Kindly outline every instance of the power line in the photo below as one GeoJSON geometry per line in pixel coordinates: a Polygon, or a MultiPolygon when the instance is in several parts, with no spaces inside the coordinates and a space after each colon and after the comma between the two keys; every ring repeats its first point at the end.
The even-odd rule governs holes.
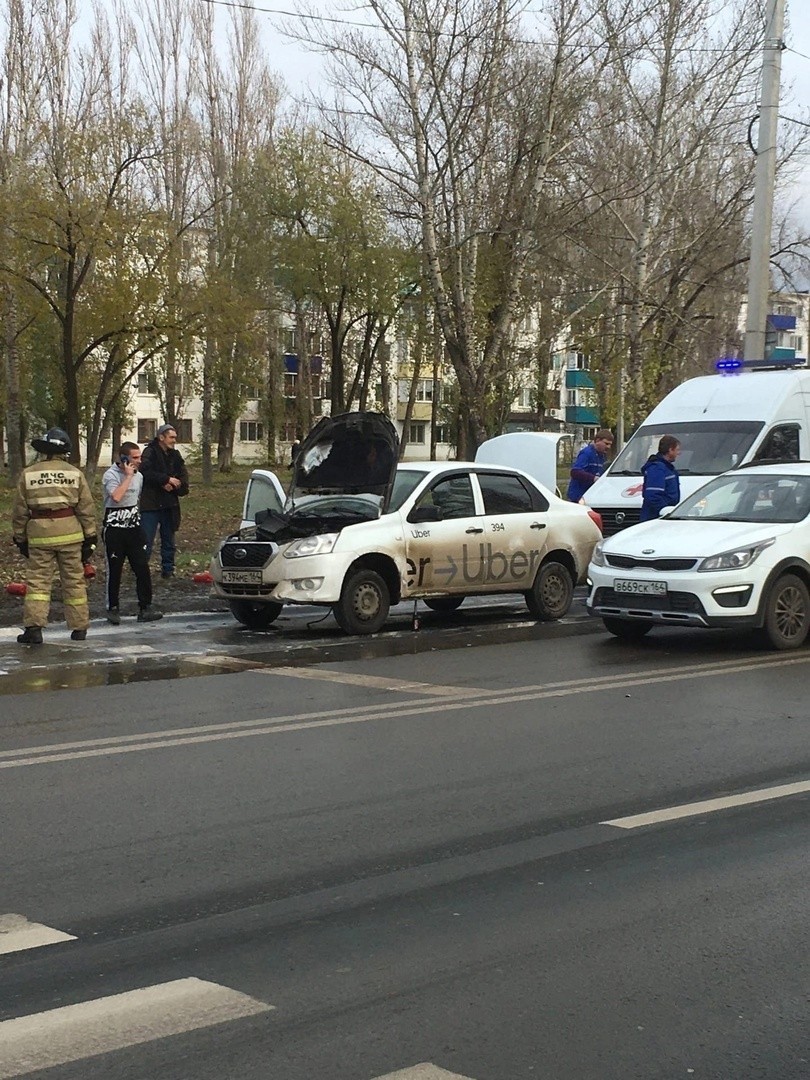
{"type": "MultiPolygon", "coordinates": [[[[309,14],[279,8],[263,6],[242,0],[200,0],[212,6],[218,6],[252,11],[260,13],[313,22],[372,30],[380,29],[380,23],[356,20],[340,17],[309,14]]],[[[557,41],[526,38],[513,38],[515,44],[555,47],[557,41]]],[[[728,50],[720,46],[714,48],[690,46],[686,51],[690,54],[698,53],[724,55],[728,50]]],[[[449,30],[432,29],[415,32],[422,33],[429,33],[436,36],[454,36],[457,32],[449,30]]],[[[610,43],[604,42],[586,45],[572,46],[572,48],[611,48],[610,43]]],[[[406,29],[404,26],[394,26],[397,31],[404,33],[406,29]]]]}

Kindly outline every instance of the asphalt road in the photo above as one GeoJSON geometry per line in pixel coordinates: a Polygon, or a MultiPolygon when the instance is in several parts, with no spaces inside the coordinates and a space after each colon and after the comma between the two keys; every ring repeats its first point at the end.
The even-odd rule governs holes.
{"type": "Polygon", "coordinates": [[[808,871],[810,771],[806,695],[810,651],[774,655],[727,636],[663,630],[633,647],[576,622],[506,642],[512,615],[483,622],[455,647],[398,653],[398,630],[383,654],[323,663],[247,658],[232,645],[204,655],[251,666],[230,673],[161,678],[3,696],[0,702],[2,873],[0,880],[0,1077],[30,1076],[66,1080],[260,1080],[454,1080],[600,1080],[684,1077],[791,1080],[810,1077],[808,871]]]}

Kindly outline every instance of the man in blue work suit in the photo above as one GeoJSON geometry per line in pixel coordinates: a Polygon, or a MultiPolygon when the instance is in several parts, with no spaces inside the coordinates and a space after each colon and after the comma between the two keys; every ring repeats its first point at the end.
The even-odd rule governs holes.
{"type": "Polygon", "coordinates": [[[605,470],[607,463],[607,454],[613,446],[613,436],[609,429],[600,429],[595,435],[592,441],[582,448],[579,452],[570,471],[570,480],[567,493],[567,500],[578,503],[588,489],[605,470]]]}
{"type": "Polygon", "coordinates": [[[679,439],[671,435],[663,435],[660,440],[657,453],[650,456],[641,469],[643,477],[641,521],[653,520],[659,517],[661,511],[664,507],[677,505],[680,500],[679,477],[674,463],[681,450],[679,439]]]}

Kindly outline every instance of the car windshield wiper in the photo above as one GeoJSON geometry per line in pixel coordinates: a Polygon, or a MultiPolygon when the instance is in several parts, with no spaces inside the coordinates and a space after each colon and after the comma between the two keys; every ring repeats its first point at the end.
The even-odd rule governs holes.
{"type": "Polygon", "coordinates": [[[642,474],[637,470],[623,469],[625,470],[614,470],[611,475],[628,476],[639,476],[642,474]]]}

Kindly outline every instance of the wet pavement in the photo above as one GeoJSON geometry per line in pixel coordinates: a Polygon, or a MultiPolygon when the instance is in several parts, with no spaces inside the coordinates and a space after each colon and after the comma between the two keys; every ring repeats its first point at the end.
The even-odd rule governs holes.
{"type": "Polygon", "coordinates": [[[0,627],[0,695],[131,683],[227,673],[270,666],[294,666],[471,647],[477,645],[571,636],[602,631],[601,623],[586,616],[583,590],[579,590],[568,616],[557,623],[539,623],[530,617],[522,599],[500,597],[471,599],[453,614],[439,614],[417,605],[418,625],[415,629],[413,602],[394,607],[383,632],[367,637],[348,637],[338,627],[329,611],[312,607],[288,607],[270,628],[260,632],[244,629],[227,613],[192,612],[167,615],[158,623],[140,624],[132,617],[116,628],[102,619],[93,620],[86,642],[72,642],[64,624],[51,624],[46,630],[43,646],[19,646],[16,641],[19,627],[0,627]]]}

